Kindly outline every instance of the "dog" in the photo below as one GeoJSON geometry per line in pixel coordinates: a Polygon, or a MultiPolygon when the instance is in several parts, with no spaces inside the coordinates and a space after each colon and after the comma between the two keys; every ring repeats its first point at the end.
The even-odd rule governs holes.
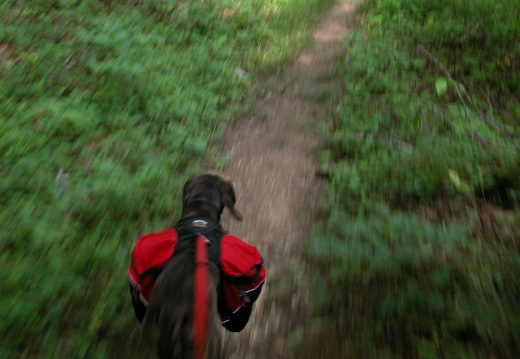
{"type": "Polygon", "coordinates": [[[143,321],[143,336],[155,349],[160,359],[216,359],[225,357],[222,327],[234,332],[241,331],[248,322],[254,301],[258,298],[265,278],[265,270],[262,259],[256,248],[224,232],[219,224],[225,207],[237,221],[243,217],[235,207],[236,198],[233,184],[216,175],[204,174],[187,181],[183,188],[182,215],[175,228],[141,237],[134,249],[132,263],[129,270],[129,279],[136,316],[143,321]],[[138,264],[151,262],[158,254],[167,259],[162,269],[157,272],[156,267],[140,271],[138,264]],[[152,248],[155,255],[144,254],[143,248],[152,248]],[[154,248],[166,242],[160,240],[168,241],[166,246],[154,248]],[[149,273],[157,277],[149,280],[149,273]],[[146,293],[146,286],[154,288],[146,293]],[[172,252],[165,253],[164,247],[172,252]],[[234,263],[238,257],[240,264],[234,263]]]}

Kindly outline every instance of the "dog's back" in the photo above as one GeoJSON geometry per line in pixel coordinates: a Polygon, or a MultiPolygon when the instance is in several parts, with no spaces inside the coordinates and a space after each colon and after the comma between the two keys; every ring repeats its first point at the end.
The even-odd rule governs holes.
{"type": "MultiPolygon", "coordinates": [[[[162,359],[185,359],[194,358],[194,342],[193,338],[194,330],[194,313],[193,309],[194,295],[195,239],[193,245],[172,257],[164,268],[156,283],[149,303],[144,321],[143,334],[157,349],[158,356],[162,359]]],[[[210,262],[208,266],[209,314],[206,338],[206,359],[222,358],[222,351],[221,326],[217,306],[217,291],[220,278],[219,271],[216,265],[210,262]]]]}

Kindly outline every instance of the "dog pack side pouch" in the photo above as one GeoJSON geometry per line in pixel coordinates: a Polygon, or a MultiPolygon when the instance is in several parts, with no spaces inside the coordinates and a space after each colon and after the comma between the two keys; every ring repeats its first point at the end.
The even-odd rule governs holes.
{"type": "Polygon", "coordinates": [[[132,254],[132,261],[128,273],[128,280],[130,284],[134,289],[134,295],[139,297],[139,299],[146,307],[156,280],[167,262],[171,257],[178,241],[176,229],[171,228],[164,231],[148,234],[139,238],[132,254]]]}
{"type": "Polygon", "coordinates": [[[257,285],[263,281],[265,277],[265,270],[263,266],[263,260],[257,248],[243,241],[236,237],[229,234],[225,234],[222,239],[221,246],[220,261],[223,277],[232,284],[249,287],[257,285]]]}
{"type": "Polygon", "coordinates": [[[247,243],[232,235],[226,234],[222,237],[221,246],[220,261],[222,276],[222,282],[223,296],[226,303],[227,313],[221,313],[223,321],[228,316],[236,312],[242,307],[252,305],[257,298],[264,282],[266,273],[263,264],[263,260],[257,248],[247,243]]]}

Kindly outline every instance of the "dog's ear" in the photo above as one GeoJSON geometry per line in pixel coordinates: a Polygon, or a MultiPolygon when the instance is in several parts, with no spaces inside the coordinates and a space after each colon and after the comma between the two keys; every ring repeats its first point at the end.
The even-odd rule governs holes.
{"type": "Polygon", "coordinates": [[[222,201],[225,207],[227,207],[230,212],[233,216],[236,219],[240,221],[242,220],[242,216],[240,212],[239,211],[235,209],[234,205],[236,200],[235,194],[233,186],[231,183],[232,182],[224,181],[221,187],[221,195],[222,201]]]}

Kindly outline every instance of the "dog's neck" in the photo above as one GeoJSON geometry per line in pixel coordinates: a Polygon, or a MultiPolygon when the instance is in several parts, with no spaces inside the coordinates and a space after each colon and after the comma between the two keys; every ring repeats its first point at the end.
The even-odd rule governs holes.
{"type": "Polygon", "coordinates": [[[188,204],[184,209],[182,214],[182,218],[205,217],[210,219],[220,224],[221,214],[221,210],[216,208],[212,203],[208,202],[196,201],[198,202],[193,202],[188,204]]]}

